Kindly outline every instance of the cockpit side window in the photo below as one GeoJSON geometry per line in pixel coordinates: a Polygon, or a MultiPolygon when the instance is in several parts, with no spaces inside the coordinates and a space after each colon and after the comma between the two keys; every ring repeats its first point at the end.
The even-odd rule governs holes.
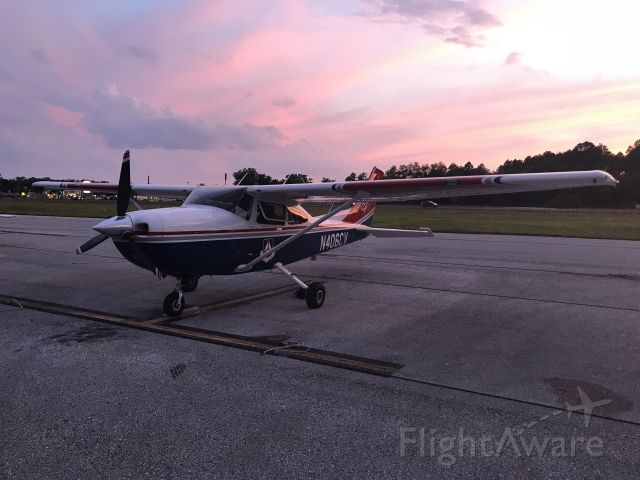
{"type": "Polygon", "coordinates": [[[284,225],[286,221],[286,214],[287,210],[285,205],[265,202],[260,202],[258,205],[257,223],[267,224],[284,225]]]}
{"type": "Polygon", "coordinates": [[[309,215],[305,210],[298,205],[294,205],[288,206],[284,204],[267,202],[259,202],[257,206],[257,214],[256,221],[261,224],[282,225],[295,225],[304,223],[308,221],[309,215]]]}

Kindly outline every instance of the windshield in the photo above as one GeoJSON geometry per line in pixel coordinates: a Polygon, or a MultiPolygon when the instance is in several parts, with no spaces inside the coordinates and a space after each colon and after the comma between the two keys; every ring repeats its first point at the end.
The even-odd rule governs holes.
{"type": "Polygon", "coordinates": [[[245,218],[250,214],[252,201],[252,197],[245,194],[246,188],[203,187],[199,187],[194,189],[184,202],[183,205],[204,205],[223,209],[245,218]]]}

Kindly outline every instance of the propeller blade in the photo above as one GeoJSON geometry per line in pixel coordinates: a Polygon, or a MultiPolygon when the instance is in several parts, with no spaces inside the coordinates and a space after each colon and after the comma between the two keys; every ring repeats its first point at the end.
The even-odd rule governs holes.
{"type": "Polygon", "coordinates": [[[101,243],[109,238],[109,236],[104,234],[100,233],[80,246],[80,247],[75,250],[75,253],[79,255],[95,247],[101,243]]]}
{"type": "Polygon", "coordinates": [[[128,208],[131,194],[130,167],[130,153],[127,149],[124,154],[120,174],[117,195],[117,216],[124,216],[128,208]]]}

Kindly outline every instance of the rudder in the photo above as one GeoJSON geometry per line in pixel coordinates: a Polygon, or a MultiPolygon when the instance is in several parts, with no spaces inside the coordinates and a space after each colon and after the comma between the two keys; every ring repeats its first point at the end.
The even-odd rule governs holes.
{"type": "MultiPolygon", "coordinates": [[[[364,200],[355,203],[344,218],[344,222],[370,225],[371,224],[376,206],[376,202],[364,200]]],[[[369,181],[380,180],[384,178],[384,172],[376,167],[373,167],[368,179],[369,181]]]]}

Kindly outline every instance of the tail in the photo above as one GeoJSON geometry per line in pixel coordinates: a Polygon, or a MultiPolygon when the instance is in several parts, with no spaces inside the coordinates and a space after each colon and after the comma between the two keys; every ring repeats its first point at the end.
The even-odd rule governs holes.
{"type": "MultiPolygon", "coordinates": [[[[344,222],[371,225],[377,202],[364,200],[355,203],[343,219],[344,222]]],[[[374,180],[383,180],[384,172],[376,167],[374,167],[371,172],[368,179],[369,181],[374,180]]]]}

